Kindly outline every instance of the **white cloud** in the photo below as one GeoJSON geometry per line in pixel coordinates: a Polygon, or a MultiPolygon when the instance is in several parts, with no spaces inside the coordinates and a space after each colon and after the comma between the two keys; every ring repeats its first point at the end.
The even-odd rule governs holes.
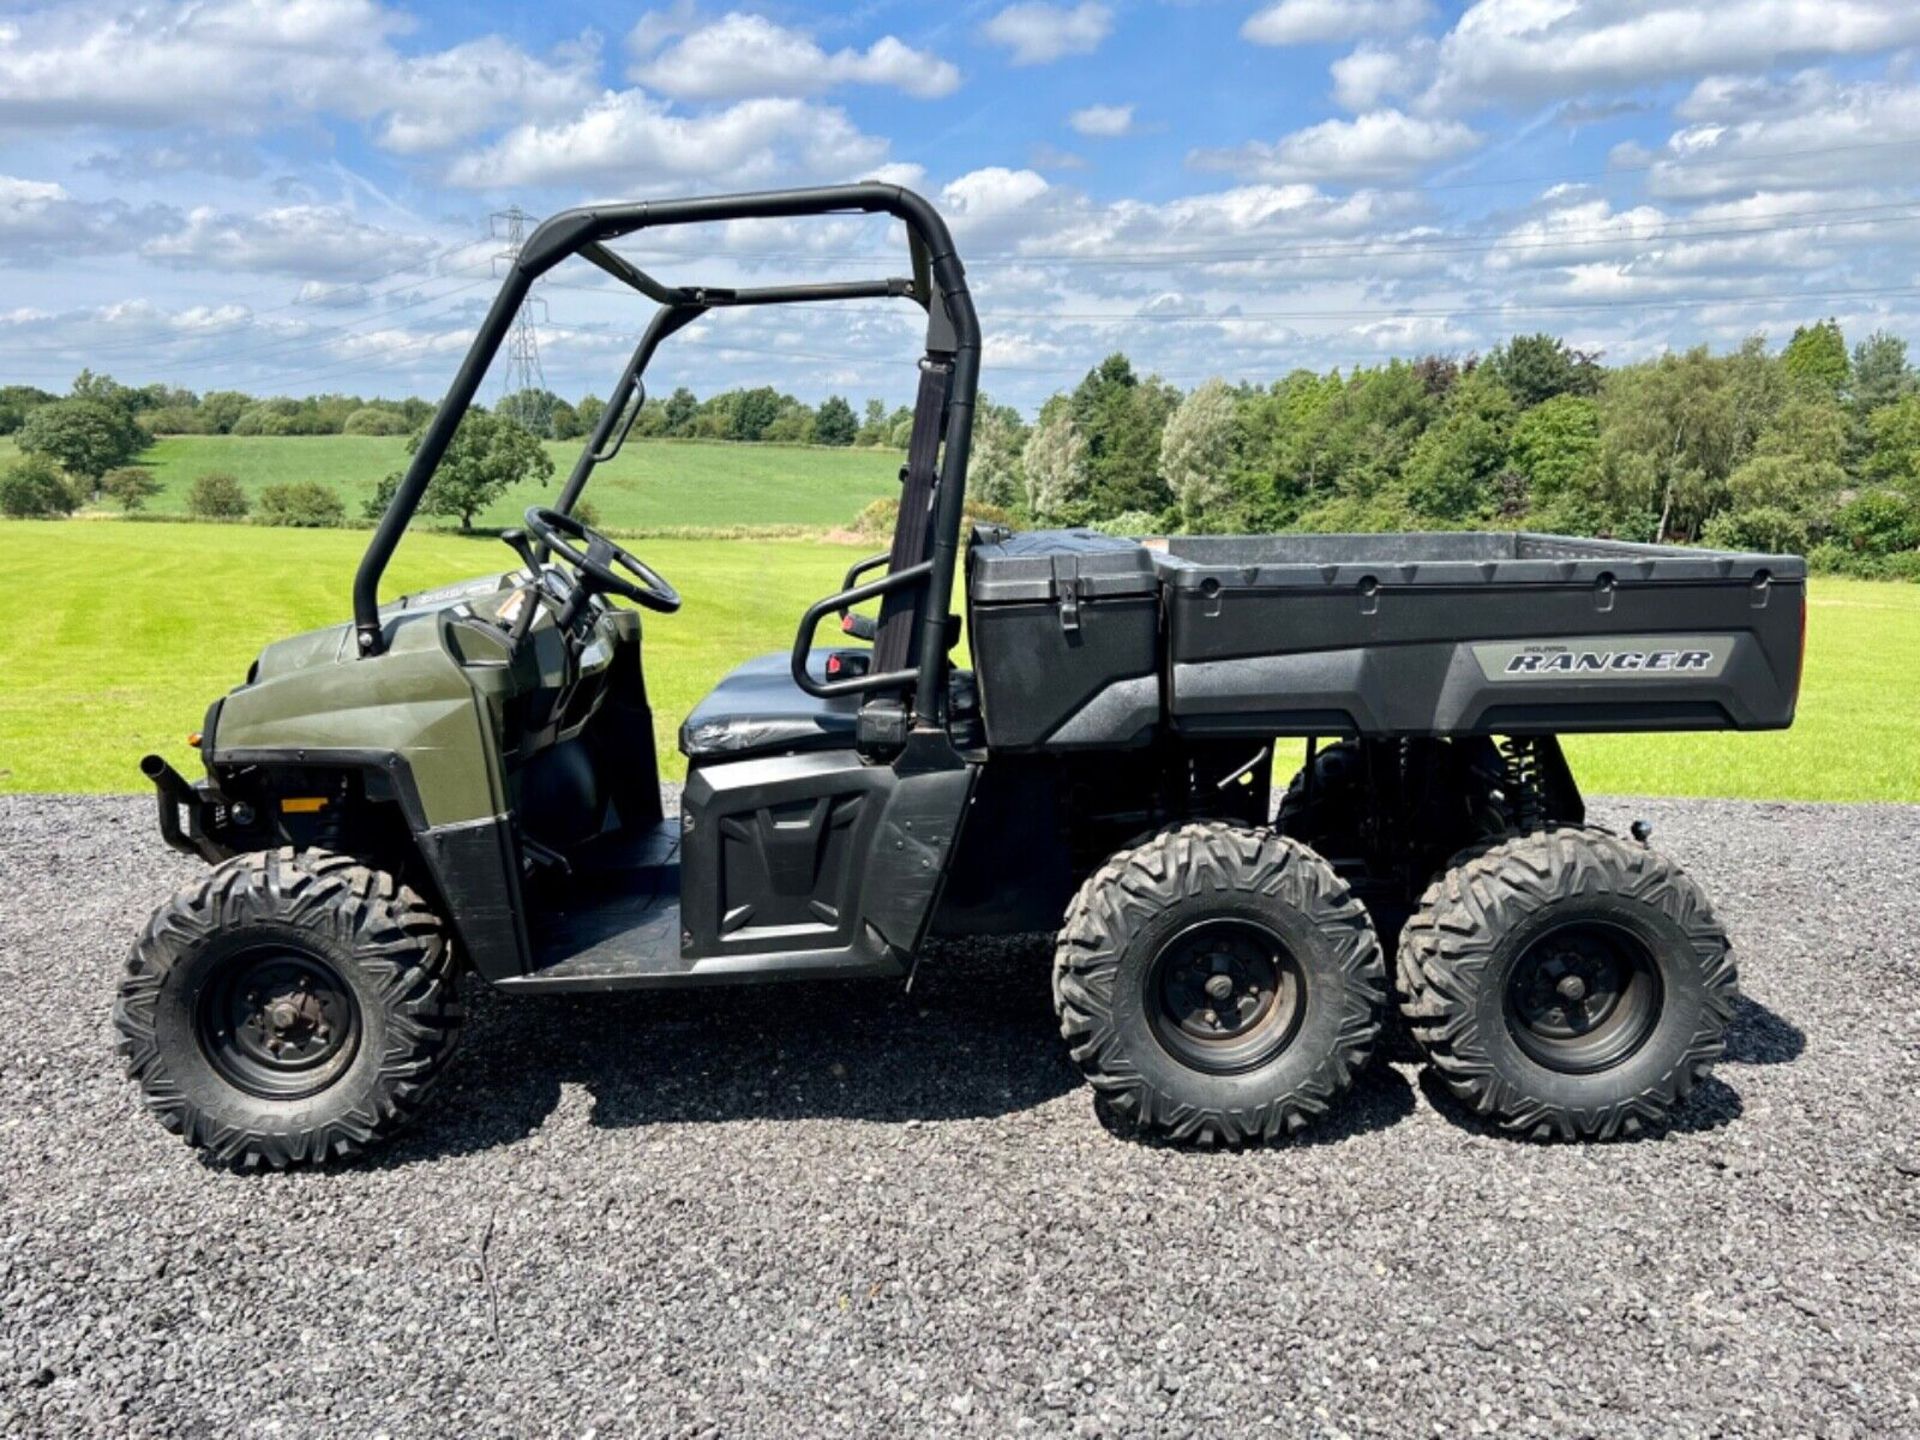
{"type": "MultiPolygon", "coordinates": [[[[859,178],[866,180],[917,190],[925,184],[927,173],[924,166],[911,162],[889,162],[871,167],[859,178]]],[[[805,227],[811,229],[818,229],[818,224],[805,227]]]]}
{"type": "Polygon", "coordinates": [[[146,258],[175,267],[288,274],[323,280],[362,280],[394,270],[399,265],[423,260],[439,246],[428,236],[398,232],[366,223],[338,206],[290,205],[247,216],[223,214],[210,207],[195,208],[177,229],[153,237],[139,248],[146,258]]]}
{"type": "Polygon", "coordinates": [[[866,173],[885,160],[886,142],[862,133],[841,110],[791,98],[754,99],[696,115],[681,115],[639,90],[609,92],[579,115],[555,124],[521,124],[492,144],[456,160],[447,173],[449,184],[482,189],[526,185],[596,184],[639,194],[663,185],[694,181],[746,185],[801,179],[843,179],[866,173]]]}
{"type": "Polygon", "coordinates": [[[1431,61],[1431,41],[1395,50],[1364,44],[1331,64],[1335,100],[1344,108],[1356,112],[1374,109],[1384,97],[1410,95],[1418,86],[1431,61]]]}
{"type": "Polygon", "coordinates": [[[1060,192],[1035,170],[990,166],[964,174],[946,184],[939,193],[939,207],[957,236],[963,258],[969,250],[978,251],[1012,247],[1053,224],[1058,217],[1055,204],[1060,192]]]}
{"type": "Polygon", "coordinates": [[[1026,206],[1049,191],[1049,183],[1036,172],[1027,169],[1011,170],[1004,167],[988,167],[965,174],[946,185],[941,193],[943,202],[958,224],[1004,215],[1026,206]]]}
{"type": "Polygon", "coordinates": [[[1471,348],[1475,333],[1461,322],[1446,317],[1432,316],[1410,316],[1363,323],[1354,327],[1354,334],[1360,342],[1381,358],[1428,354],[1446,354],[1471,348]]]}
{"type": "Polygon", "coordinates": [[[176,223],[178,213],[156,205],[137,210],[119,201],[93,202],[77,198],[59,183],[0,175],[0,264],[19,266],[48,263],[76,255],[112,253],[131,249],[153,226],[176,223]]]}
{"type": "MultiPolygon", "coordinates": [[[[547,49],[485,33],[486,16],[413,28],[401,0],[0,0],[0,129],[15,140],[17,180],[0,179],[0,267],[14,280],[0,341],[17,378],[59,384],[100,352],[149,354],[156,375],[201,388],[313,383],[396,393],[438,389],[485,301],[488,243],[475,239],[464,263],[434,258],[419,231],[472,233],[485,204],[435,180],[547,209],[579,199],[871,177],[927,190],[955,225],[986,318],[993,394],[1029,406],[1116,346],[1183,385],[1216,373],[1249,379],[1436,348],[1483,351],[1513,329],[1551,328],[1616,360],[1837,313],[1855,334],[1883,325],[1920,334],[1920,305],[1888,297],[1838,303],[1826,292],[1902,286],[1920,249],[1920,223],[1904,218],[1906,138],[1920,131],[1920,75],[1893,43],[1920,45],[1920,0],[1721,0],[1462,0],[1455,4],[1250,0],[1250,37],[1330,45],[1331,72],[1290,134],[1228,135],[1193,163],[1247,177],[1172,199],[1097,198],[1076,187],[1076,156],[1021,141],[960,176],[938,164],[940,115],[874,92],[941,93],[959,78],[935,53],[957,44],[848,29],[797,6],[760,18],[745,0],[659,0],[607,57],[589,40],[547,49]],[[1629,106],[1643,117],[1595,139],[1639,138],[1604,182],[1556,187],[1532,199],[1407,188],[1494,137],[1517,142],[1502,171],[1551,170],[1566,128],[1615,121],[1629,106]],[[862,86],[901,149],[930,159],[931,176],[833,105],[862,86]],[[353,127],[393,154],[335,164],[325,142],[353,127]],[[1428,13],[1469,11],[1443,55],[1428,13]],[[192,195],[176,210],[93,197],[192,195]],[[235,336],[273,338],[272,358],[252,359],[235,336]],[[370,278],[416,259],[418,284],[370,278]],[[465,221],[415,222],[401,205],[465,221]]],[[[904,399],[915,341],[912,307],[872,305],[726,314],[679,337],[681,372],[701,392],[736,383],[904,399]]],[[[874,255],[873,273],[900,270],[898,227],[876,217],[838,216],[657,231],[645,243],[663,278],[732,284],[854,273],[846,257],[874,255]]],[[[638,321],[582,266],[582,284],[552,290],[541,349],[557,389],[602,389],[638,321]]],[[[978,12],[1002,58],[1029,65],[1099,49],[1119,26],[1116,2],[995,3],[978,12]]],[[[1117,88],[1051,100],[1076,149],[1184,115],[1131,110],[1117,88]]],[[[1259,99],[1273,72],[1311,59],[1246,48],[1218,81],[1223,105],[1259,99]]],[[[1141,6],[1126,21],[1177,45],[1186,11],[1141,6]]],[[[980,104],[1035,86],[1032,72],[992,65],[980,104]]]]}
{"type": "Polygon", "coordinates": [[[1721,122],[1799,114],[1831,102],[1838,88],[1830,72],[1814,68],[1789,77],[1718,75],[1702,78],[1674,109],[1675,116],[1688,121],[1721,122]]]}
{"type": "Polygon", "coordinates": [[[98,172],[122,182],[151,181],[155,176],[194,173],[234,179],[252,179],[266,167],[257,153],[244,143],[223,143],[211,137],[196,137],[192,143],[132,146],[95,152],[77,164],[79,169],[98,172]]]}
{"type": "Polygon", "coordinates": [[[809,36],[756,15],[730,13],[717,22],[691,30],[655,55],[658,30],[646,17],[637,28],[632,48],[651,57],[634,66],[631,77],[661,92],[680,98],[708,100],[774,96],[808,96],[848,83],[894,88],[917,98],[935,98],[952,93],[961,83],[957,67],[930,53],[913,49],[892,35],[883,36],[864,51],[844,49],[828,54],[809,36]]]}
{"type": "Polygon", "coordinates": [[[366,306],[373,299],[369,288],[364,284],[355,282],[333,283],[309,280],[302,284],[296,296],[297,303],[331,309],[354,310],[366,306]]]}
{"type": "Polygon", "coordinates": [[[1909,0],[1722,0],[1710,6],[1691,0],[1639,0],[1635,3],[1582,4],[1575,0],[1479,0],[1441,41],[1439,75],[1428,98],[1430,105],[1472,109],[1495,101],[1563,98],[1595,88],[1631,89],[1709,71],[1760,71],[1796,57],[1863,55],[1920,40],[1920,7],[1909,0]]]}
{"type": "MultiPolygon", "coordinates": [[[[1068,264],[1075,279],[1106,294],[1133,294],[1139,277],[1151,278],[1157,266],[1212,269],[1228,263],[1237,277],[1263,265],[1262,242],[1281,250],[1317,238],[1379,235],[1381,258],[1392,259],[1392,237],[1380,229],[1408,210],[1410,197],[1369,192],[1334,197],[1310,184],[1248,185],[1155,203],[1126,199],[1101,204],[1072,189],[1048,184],[1032,172],[990,168],[961,178],[942,192],[942,205],[956,216],[956,229],[964,236],[963,253],[979,258],[988,242],[1006,254],[979,262],[992,268],[992,294],[1002,296],[1010,287],[1051,286],[1058,278],[1049,267],[1068,264]]],[[[1286,260],[1289,275],[1300,268],[1297,259],[1286,260]]]]}
{"type": "Polygon", "coordinates": [[[1069,126],[1081,135],[1094,138],[1120,138],[1132,133],[1135,108],[1134,104],[1097,104],[1073,111],[1068,118],[1069,126]]]}
{"type": "Polygon", "coordinates": [[[182,0],[116,9],[70,0],[22,18],[0,50],[0,125],[69,128],[198,126],[218,130],[252,129],[293,116],[326,113],[382,122],[381,143],[407,154],[447,146],[505,119],[574,109],[592,94],[598,56],[590,42],[563,47],[548,61],[530,55],[497,36],[483,36],[441,51],[403,55],[392,42],[412,25],[403,13],[372,0],[182,0]]]}
{"type": "Polygon", "coordinates": [[[637,58],[643,58],[654,53],[667,41],[690,33],[700,27],[700,16],[694,0],[675,0],[668,9],[645,11],[628,34],[627,45],[630,54],[637,58]]]}
{"type": "Polygon", "coordinates": [[[990,42],[1008,48],[1014,65],[1044,64],[1068,56],[1093,52],[1112,30],[1113,11],[1096,0],[1085,0],[1071,9],[1039,0],[1024,0],[1000,11],[986,23],[983,33],[990,42]]]}
{"type": "Polygon", "coordinates": [[[1241,28],[1242,37],[1259,45],[1282,46],[1341,40],[1407,30],[1422,24],[1433,12],[1429,0],[1280,0],[1250,17],[1241,28]]]}
{"type": "MultiPolygon", "coordinates": [[[[1658,197],[1701,199],[1756,190],[1801,187],[1820,189],[1864,183],[1881,183],[1900,172],[1913,135],[1920,132],[1920,85],[1861,82],[1837,86],[1816,98],[1786,103],[1777,114],[1731,122],[1705,121],[1674,131],[1659,150],[1646,158],[1648,191],[1658,197]]],[[[1740,111],[1730,102],[1717,113],[1732,115],[1740,111]]]]}
{"type": "Polygon", "coordinates": [[[1328,120],[1284,136],[1275,143],[1253,141],[1229,150],[1197,150],[1188,158],[1197,168],[1230,171],[1271,180],[1373,181],[1406,177],[1434,164],[1459,157],[1477,147],[1484,137],[1458,121],[1411,116],[1397,110],[1385,109],[1365,113],[1352,120],[1328,120]]]}
{"type": "MultiPolygon", "coordinates": [[[[592,93],[598,66],[598,49],[590,43],[566,48],[552,63],[530,56],[500,37],[488,36],[438,52],[402,58],[378,57],[362,83],[373,82],[366,98],[385,118],[379,134],[382,145],[399,153],[414,154],[443,150],[506,119],[560,114],[583,103],[592,93]]],[[[341,108],[352,110],[350,99],[341,108]]]]}

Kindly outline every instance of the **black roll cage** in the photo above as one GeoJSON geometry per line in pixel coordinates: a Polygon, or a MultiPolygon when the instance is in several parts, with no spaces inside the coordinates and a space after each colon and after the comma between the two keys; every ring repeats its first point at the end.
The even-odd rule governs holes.
{"type": "Polygon", "coordinates": [[[980,358],[979,323],[947,225],[926,199],[899,186],[862,184],[584,207],[554,214],[528,237],[425,432],[356,572],[353,595],[358,652],[363,658],[382,654],[387,644],[376,598],[380,579],[494,357],[508,336],[535,280],[576,253],[658,305],[556,503],[561,512],[571,512],[596,467],[617,456],[639,412],[645,369],[662,341],[714,308],[905,297],[927,310],[927,357],[952,365],[928,559],[861,585],[853,585],[810,606],[794,646],[795,681],[819,696],[882,689],[913,682],[916,722],[935,723],[944,709],[948,644],[947,609],[956,564],[980,358]],[[907,226],[912,277],[760,287],[667,286],[606,247],[606,242],[651,228],[739,220],[849,213],[892,214],[907,226]],[[910,585],[920,587],[918,661],[914,669],[824,681],[809,675],[805,662],[814,630],[827,613],[910,585]]]}

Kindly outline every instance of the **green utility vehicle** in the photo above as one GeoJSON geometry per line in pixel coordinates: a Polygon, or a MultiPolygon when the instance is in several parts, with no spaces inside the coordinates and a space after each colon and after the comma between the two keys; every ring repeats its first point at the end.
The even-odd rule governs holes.
{"type": "Polygon", "coordinates": [[[1726,939],[1696,886],[1644,841],[1591,828],[1555,736],[1565,731],[1766,728],[1790,724],[1802,661],[1802,561],[1517,533],[1116,539],[1079,531],[974,530],[964,556],[972,672],[955,666],[954,591],[980,354],[980,327],[947,226],[916,194],[868,185],[592,207],[552,217],[526,243],[371,540],[353,586],[352,621],[273,644],[204,720],[195,782],[150,755],[162,835],[212,868],[157,911],[134,945],[114,1011],[123,1055],[161,1123],[223,1161],[272,1167],[349,1155],[384,1138],[417,1110],[454,1048],[462,982],[537,995],[799,979],[908,978],[930,936],[1057,932],[1053,995],[1070,1053],[1117,1118],[1142,1132],[1227,1145],[1284,1136],[1328,1111],[1367,1062],[1391,1000],[1451,1091],[1492,1122],[1525,1135],[1604,1138],[1663,1121],[1719,1053],[1736,994],[1726,939]],[[643,613],[671,617],[682,601],[668,580],[578,518],[583,487],[623,444],[659,343],[696,319],[738,307],[892,298],[924,310],[927,338],[894,538],[802,616],[791,652],[743,662],[683,719],[688,775],[676,814],[664,813],[643,660],[643,613]],[[557,501],[506,535],[511,569],[379,605],[382,572],[536,278],[579,256],[659,306],[557,501]],[[744,288],[661,284],[611,245],[662,226],[853,212],[892,215],[907,229],[907,274],[882,280],[744,288]],[[1268,776],[1281,738],[1306,737],[1309,761],[1275,807],[1268,776]]]}

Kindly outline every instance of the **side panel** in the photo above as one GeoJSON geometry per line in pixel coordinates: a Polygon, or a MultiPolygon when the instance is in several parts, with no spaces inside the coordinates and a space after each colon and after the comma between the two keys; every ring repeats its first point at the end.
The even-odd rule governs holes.
{"type": "Polygon", "coordinates": [[[1304,590],[1177,589],[1170,591],[1170,713],[1175,728],[1188,734],[1483,734],[1782,728],[1791,724],[1799,685],[1804,592],[1799,582],[1608,586],[1437,586],[1304,590]]]}
{"type": "Polygon", "coordinates": [[[902,973],[919,942],[944,878],[975,774],[966,766],[899,775],[886,766],[866,764],[850,750],[701,765],[692,769],[683,795],[682,874],[682,953],[699,968],[719,957],[841,955],[845,973],[902,973]]]}
{"type": "Polygon", "coordinates": [[[463,823],[427,830],[416,835],[420,856],[444,896],[447,914],[466,957],[477,973],[492,982],[524,973],[529,955],[520,890],[518,850],[511,823],[502,818],[463,823]]]}

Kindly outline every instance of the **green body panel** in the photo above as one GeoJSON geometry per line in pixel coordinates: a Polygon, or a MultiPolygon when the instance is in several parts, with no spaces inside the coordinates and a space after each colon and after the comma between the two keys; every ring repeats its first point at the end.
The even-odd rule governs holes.
{"type": "Polygon", "coordinates": [[[501,576],[398,601],[386,614],[388,649],[377,657],[357,658],[351,625],[337,625],[279,641],[262,653],[251,681],[230,693],[223,703],[207,762],[216,765],[234,753],[274,752],[298,763],[324,763],[330,750],[395,754],[408,768],[428,827],[494,818],[504,810],[487,702],[475,693],[475,674],[498,683],[499,671],[468,671],[451,654],[443,636],[444,616],[455,607],[503,593],[501,576]]]}

